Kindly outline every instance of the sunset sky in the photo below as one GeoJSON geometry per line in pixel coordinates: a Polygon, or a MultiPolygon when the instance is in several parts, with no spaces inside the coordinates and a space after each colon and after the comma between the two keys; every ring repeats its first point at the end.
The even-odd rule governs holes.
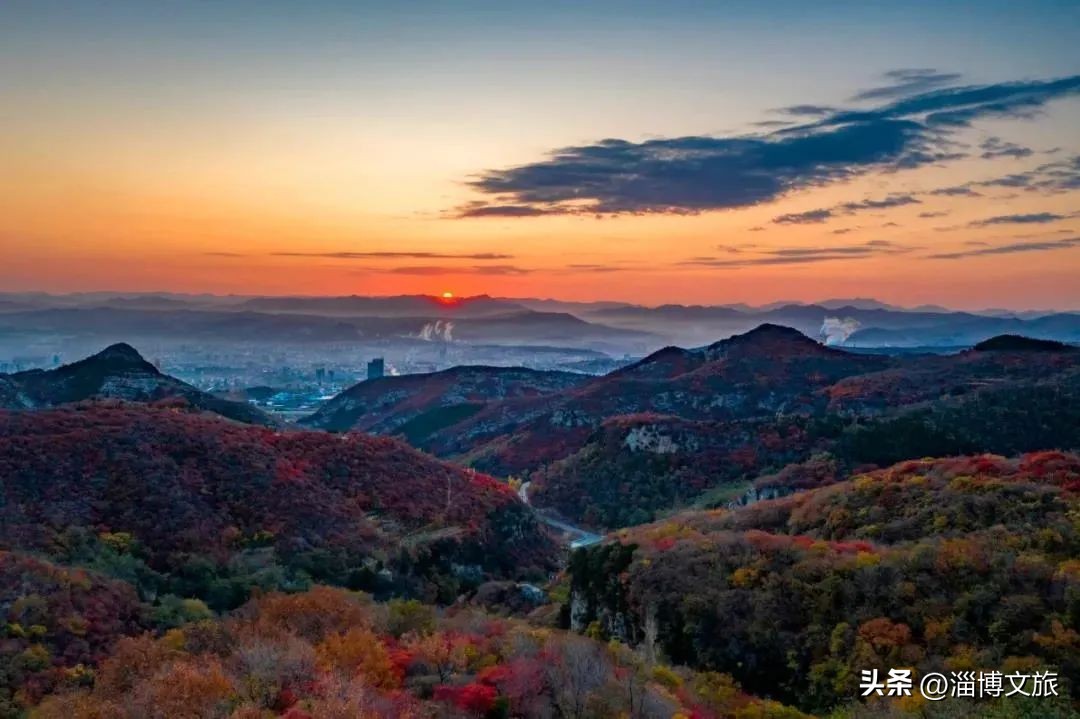
{"type": "Polygon", "coordinates": [[[359,294],[442,293],[695,303],[760,302],[863,296],[908,305],[1080,309],[1080,3],[1064,0],[940,2],[400,2],[121,2],[4,0],[0,13],[0,291],[158,290],[250,294],[359,294]]]}

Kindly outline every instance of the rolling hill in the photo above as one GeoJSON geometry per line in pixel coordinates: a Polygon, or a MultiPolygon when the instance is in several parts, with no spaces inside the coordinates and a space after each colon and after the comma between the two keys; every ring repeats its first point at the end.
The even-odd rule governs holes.
{"type": "Polygon", "coordinates": [[[235,606],[254,585],[287,588],[317,579],[383,593],[395,591],[448,600],[456,596],[458,587],[485,575],[508,576],[540,571],[550,563],[554,546],[510,488],[488,477],[432,460],[396,440],[353,434],[347,436],[318,432],[281,432],[166,408],[133,405],[87,406],[0,414],[0,545],[67,558],[88,555],[96,562],[114,562],[117,545],[126,556],[124,574],[145,592],[202,597],[216,607],[235,606]]]}
{"type": "Polygon", "coordinates": [[[0,408],[23,409],[51,407],[88,400],[112,399],[133,402],[152,402],[178,398],[195,409],[211,412],[244,423],[267,425],[276,424],[273,419],[259,410],[244,403],[220,399],[159,371],[128,344],[117,343],[90,357],[52,370],[33,370],[7,375],[0,375],[0,408]]]}
{"type": "MultiPolygon", "coordinates": [[[[1044,451],[1014,459],[986,456],[911,461],[797,495],[733,510],[683,513],[657,523],[619,532],[612,542],[577,552],[571,562],[571,596],[563,616],[576,629],[634,644],[647,656],[660,656],[698,668],[730,673],[748,689],[791,702],[803,710],[824,713],[856,696],[860,670],[911,665],[918,675],[964,665],[1040,668],[1071,678],[1080,672],[1076,628],[1080,623],[1080,538],[1074,517],[1080,508],[1080,456],[1044,451]]],[[[1074,702],[1079,687],[1069,687],[1074,702]]]]}
{"type": "Polygon", "coordinates": [[[378,434],[402,434],[416,445],[428,435],[464,419],[480,410],[487,403],[513,397],[533,397],[560,391],[576,386],[589,379],[586,375],[566,372],[539,371],[518,367],[459,366],[439,372],[388,377],[365,381],[346,389],[300,423],[306,426],[334,431],[357,430],[378,434]]]}

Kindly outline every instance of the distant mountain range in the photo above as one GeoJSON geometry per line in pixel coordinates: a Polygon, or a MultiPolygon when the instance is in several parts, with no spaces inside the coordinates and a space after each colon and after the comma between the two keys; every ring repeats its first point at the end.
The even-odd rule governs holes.
{"type": "Polygon", "coordinates": [[[218,297],[207,295],[97,293],[68,295],[22,293],[0,295],[0,337],[54,335],[91,337],[104,342],[182,336],[205,342],[326,343],[390,340],[409,343],[431,340],[433,323],[439,323],[437,340],[498,345],[539,345],[589,349],[640,356],[668,344],[694,346],[748,331],[763,323],[783,324],[838,346],[888,348],[963,348],[1002,333],[1074,343],[1080,342],[1080,312],[986,310],[979,312],[960,312],[933,305],[905,308],[868,298],[830,299],[815,303],[779,302],[757,307],[746,305],[666,305],[651,307],[619,302],[573,302],[549,299],[474,297],[446,299],[422,295],[383,297],[218,297]]]}
{"type": "Polygon", "coordinates": [[[162,373],[146,360],[130,345],[120,343],[111,346],[88,358],[51,370],[33,370],[11,374],[0,374],[0,409],[31,409],[51,407],[88,400],[119,400],[142,403],[179,399],[193,408],[213,413],[244,423],[267,425],[277,424],[274,419],[248,404],[221,399],[162,373]]]}

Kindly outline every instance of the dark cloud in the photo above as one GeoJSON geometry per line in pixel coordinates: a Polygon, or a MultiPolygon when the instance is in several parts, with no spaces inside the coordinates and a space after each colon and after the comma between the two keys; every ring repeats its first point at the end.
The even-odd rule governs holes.
{"type": "Polygon", "coordinates": [[[928,259],[959,259],[978,256],[1049,251],[1080,247],[1080,236],[1071,238],[1053,241],[1015,243],[1001,246],[985,247],[978,249],[947,253],[936,254],[927,256],[928,259]]]}
{"type": "Polygon", "coordinates": [[[802,117],[810,116],[811,117],[822,117],[836,112],[836,109],[828,106],[805,104],[800,104],[777,109],[776,112],[788,115],[802,117]]]}
{"type": "Polygon", "coordinates": [[[983,227],[996,225],[1017,224],[1042,224],[1054,222],[1066,219],[1065,216],[1047,212],[1040,213],[1020,214],[1001,215],[971,222],[968,226],[975,227],[983,227]]]}
{"type": "Polygon", "coordinates": [[[868,199],[838,204],[831,208],[822,208],[799,213],[781,215],[773,219],[774,224],[800,224],[821,223],[840,214],[850,215],[865,210],[887,209],[912,204],[920,204],[920,200],[909,194],[895,194],[879,199],[868,199]]]}
{"type": "Polygon", "coordinates": [[[749,228],[749,231],[754,232],[758,232],[765,231],[766,228],[762,226],[756,226],[749,228]]]}
{"type": "Polygon", "coordinates": [[[847,234],[853,232],[855,228],[838,228],[840,229],[835,229],[830,232],[838,235],[847,234]]]}
{"type": "Polygon", "coordinates": [[[928,212],[923,212],[918,215],[921,218],[937,218],[947,216],[950,214],[948,211],[926,211],[928,212]]]}
{"type": "Polygon", "coordinates": [[[930,195],[939,196],[954,196],[981,197],[982,195],[965,185],[960,186],[956,186],[936,189],[929,192],[930,195]]]}
{"type": "Polygon", "coordinates": [[[887,72],[883,76],[888,84],[862,91],[853,96],[851,100],[860,101],[890,99],[921,93],[956,82],[961,78],[961,74],[942,72],[927,68],[914,68],[910,69],[899,69],[887,72]]]}
{"type": "Polygon", "coordinates": [[[837,208],[850,214],[856,212],[864,210],[885,209],[914,204],[919,204],[922,202],[910,194],[899,194],[888,196],[879,200],[869,199],[856,202],[851,202],[840,204],[837,208]]]}
{"type": "Polygon", "coordinates": [[[324,252],[320,253],[302,252],[279,252],[269,253],[273,256],[294,257],[310,257],[340,259],[406,258],[415,259],[458,259],[481,260],[498,260],[513,259],[513,255],[497,253],[473,253],[463,254],[416,251],[374,251],[372,252],[324,252]]]}
{"type": "Polygon", "coordinates": [[[520,204],[488,205],[481,202],[474,202],[462,208],[455,216],[463,218],[500,217],[511,218],[534,217],[552,213],[544,208],[520,204]]]}
{"type": "Polygon", "coordinates": [[[817,209],[804,212],[786,214],[775,217],[772,221],[777,224],[813,224],[825,222],[833,216],[832,210],[827,209],[817,209]]]}
{"type": "Polygon", "coordinates": [[[909,95],[915,88],[939,83],[944,74],[927,71],[899,71],[891,91],[876,87],[873,97],[889,101],[872,108],[831,110],[797,126],[759,134],[714,137],[690,136],[633,142],[615,138],[556,150],[545,160],[506,169],[487,170],[468,184],[492,200],[459,207],[456,217],[522,217],[555,214],[609,215],[614,214],[671,213],[691,214],[705,211],[745,207],[774,200],[790,192],[850,178],[872,170],[894,170],[938,163],[961,156],[953,139],[957,130],[980,118],[1028,117],[1052,100],[1080,92],[1080,75],[1053,80],[941,88],[909,95]]]}
{"type": "Polygon", "coordinates": [[[1034,154],[1034,150],[1011,142],[1005,141],[997,137],[990,137],[979,146],[983,151],[981,155],[982,159],[993,159],[1006,157],[1018,159],[1030,156],[1034,154]]]}
{"type": "Polygon", "coordinates": [[[977,186],[984,187],[1027,188],[1031,186],[1034,177],[1034,173],[1016,173],[976,183],[977,186]]]}
{"type": "Polygon", "coordinates": [[[973,184],[983,187],[995,187],[1016,188],[1046,194],[1055,194],[1080,190],[1080,154],[1071,158],[1043,164],[1025,172],[1011,174],[973,184]]]}
{"type": "Polygon", "coordinates": [[[520,275],[530,273],[534,270],[508,265],[483,265],[466,267],[454,266],[410,266],[398,267],[380,271],[392,274],[407,275],[420,275],[424,276],[454,274],[499,275],[520,275]]]}

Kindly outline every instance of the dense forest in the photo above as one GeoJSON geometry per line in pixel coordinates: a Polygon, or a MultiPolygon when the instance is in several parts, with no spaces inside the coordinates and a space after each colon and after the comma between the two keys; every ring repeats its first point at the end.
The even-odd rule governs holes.
{"type": "MultiPolygon", "coordinates": [[[[617,542],[575,552],[570,565],[572,592],[563,620],[577,629],[638,645],[647,653],[698,668],[729,673],[751,692],[770,695],[811,712],[825,712],[855,695],[860,669],[913,666],[922,671],[976,670],[987,667],[1054,667],[1065,677],[1080,677],[1080,456],[1045,451],[1013,460],[993,456],[911,461],[794,495],[733,510],[691,512],[617,533],[617,542]]],[[[1076,699],[1080,685],[1066,686],[1076,699]]]]}
{"type": "Polygon", "coordinates": [[[1010,337],[951,357],[865,358],[822,347],[788,329],[767,327],[699,350],[666,349],[601,379],[482,370],[408,379],[409,394],[383,406],[377,386],[343,395],[338,409],[390,436],[303,429],[227,418],[222,406],[188,391],[121,346],[52,374],[19,379],[14,410],[0,411],[0,716],[4,719],[327,719],[404,717],[570,719],[791,719],[811,715],[853,719],[1080,717],[1080,388],[1078,352],[1010,337]],[[915,697],[860,699],[860,673],[896,667],[928,671],[1057,671],[1062,696],[1042,700],[928,703],[915,697]],[[558,516],[615,532],[593,546],[567,553],[546,523],[558,516]],[[27,408],[25,388],[34,384],[55,399],[27,408]],[[359,409],[359,397],[385,413],[359,409]]]}
{"type": "Polygon", "coordinates": [[[509,487],[487,476],[433,460],[392,439],[355,434],[342,437],[318,432],[283,432],[225,421],[217,417],[168,408],[96,403],[51,410],[0,415],[0,470],[4,521],[0,526],[2,546],[41,553],[64,562],[90,567],[130,582],[145,598],[167,593],[204,600],[216,611],[242,604],[254,589],[301,589],[313,582],[329,582],[386,596],[402,592],[430,600],[448,601],[489,576],[541,578],[554,566],[555,546],[509,487]]]}

